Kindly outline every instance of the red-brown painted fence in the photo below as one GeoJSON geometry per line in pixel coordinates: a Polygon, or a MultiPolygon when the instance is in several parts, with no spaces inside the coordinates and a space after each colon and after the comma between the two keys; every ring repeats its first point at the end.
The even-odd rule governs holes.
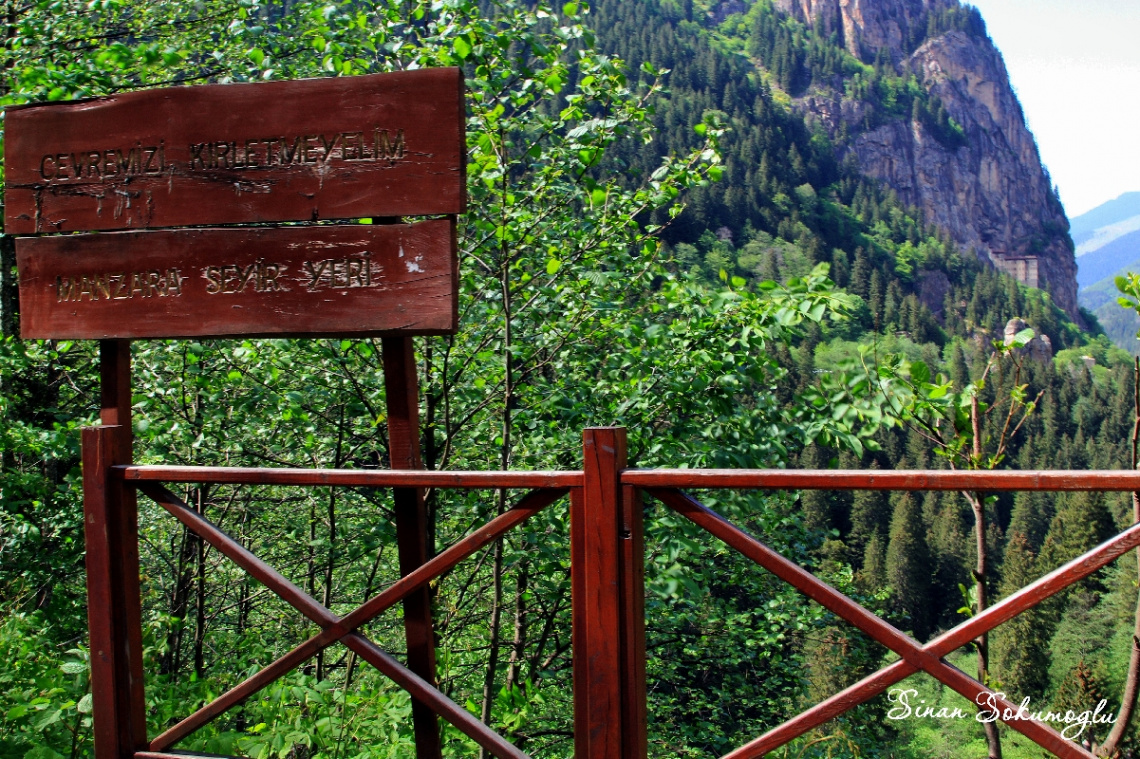
{"type": "MultiPolygon", "coordinates": [[[[665,504],[898,654],[901,659],[733,751],[724,759],[742,759],[762,756],[877,695],[908,676],[923,670],[971,700],[988,689],[942,658],[1140,545],[1140,525],[1136,525],[927,643],[919,643],[709,509],[683,489],[1064,490],[1140,491],[1140,471],[1055,472],[642,470],[626,468],[626,434],[621,428],[593,428],[583,432],[583,470],[552,472],[430,472],[415,469],[414,455],[403,470],[251,469],[121,464],[121,426],[110,425],[84,430],[84,463],[89,549],[89,586],[93,601],[126,589],[134,600],[111,600],[118,615],[92,614],[93,667],[99,759],[114,745],[121,759],[169,759],[181,739],[338,641],[406,689],[431,718],[417,717],[416,745],[439,751],[435,714],[443,717],[494,756],[518,758],[527,756],[407,666],[402,665],[356,630],[399,602],[419,618],[430,636],[430,607],[409,604],[431,581],[565,495],[570,494],[573,625],[575,756],[584,759],[643,759],[647,754],[644,627],[644,557],[641,492],[665,504]],[[167,490],[161,482],[386,487],[413,494],[426,487],[528,490],[513,507],[432,558],[413,557],[400,579],[344,617],[337,617],[167,490]],[[137,588],[124,573],[138,572],[133,492],[137,488],[323,629],[276,661],[152,739],[139,731],[143,717],[139,657],[137,588]]],[[[1044,724],[1011,719],[1010,725],[1058,757],[1087,759],[1093,755],[1044,724]]],[[[407,505],[413,520],[419,507],[414,496],[407,505]]],[[[409,652],[416,628],[408,624],[409,652]]],[[[118,354],[109,349],[110,366],[118,354]]]]}

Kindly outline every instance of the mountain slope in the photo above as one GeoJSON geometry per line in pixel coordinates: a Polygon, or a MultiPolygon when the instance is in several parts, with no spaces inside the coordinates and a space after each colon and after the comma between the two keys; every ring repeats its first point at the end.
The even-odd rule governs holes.
{"type": "Polygon", "coordinates": [[[709,117],[730,127],[723,139],[724,179],[690,193],[686,210],[664,233],[679,266],[715,279],[720,270],[752,280],[798,275],[813,263],[829,262],[834,281],[865,299],[868,308],[859,325],[869,331],[900,331],[942,344],[947,338],[1000,334],[1009,318],[1022,317],[1061,348],[1080,338],[1075,273],[1066,220],[1043,169],[1001,61],[976,11],[953,0],[862,0],[854,3],[727,0],[702,7],[688,0],[598,0],[591,15],[600,48],[623,58],[634,72],[644,64],[667,69],[668,96],[656,105],[657,136],[647,145],[621,147],[605,170],[645,178],[662,154],[681,153],[697,144],[691,125],[709,117]],[[1024,284],[1047,286],[1054,297],[982,275],[992,261],[1024,284]]]}
{"type": "Polygon", "coordinates": [[[1001,55],[985,33],[984,23],[972,8],[961,7],[955,0],[883,0],[848,3],[837,0],[776,0],[775,7],[836,43],[845,43],[847,52],[874,64],[874,71],[858,70],[842,79],[815,77],[795,103],[809,120],[822,120],[831,136],[840,142],[840,155],[853,154],[863,172],[888,184],[905,204],[920,208],[926,220],[947,231],[957,244],[1018,277],[1023,283],[1048,288],[1059,306],[1079,323],[1073,248],[1067,234],[1068,224],[1011,85],[1001,55]],[[871,80],[877,78],[878,98],[868,98],[871,80]]]}

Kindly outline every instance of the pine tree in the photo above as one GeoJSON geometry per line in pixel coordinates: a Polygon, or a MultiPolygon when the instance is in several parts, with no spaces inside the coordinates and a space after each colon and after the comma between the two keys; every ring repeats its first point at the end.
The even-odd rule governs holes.
{"type": "Polygon", "coordinates": [[[883,538],[876,532],[867,543],[864,552],[861,570],[858,574],[858,579],[863,588],[871,592],[878,591],[887,584],[886,565],[886,553],[883,538]]]}
{"type": "Polygon", "coordinates": [[[931,557],[926,538],[926,529],[923,523],[919,502],[912,493],[907,492],[898,498],[894,508],[885,563],[885,570],[887,582],[891,589],[891,602],[894,610],[909,619],[912,631],[917,638],[924,640],[928,634],[931,557]]]}
{"type": "Polygon", "coordinates": [[[1115,533],[1113,522],[1102,493],[1075,492],[1061,496],[1057,512],[1049,526],[1041,553],[1045,570],[1051,570],[1091,549],[1115,533]]]}
{"type": "MultiPolygon", "coordinates": [[[[1013,702],[1019,702],[1026,696],[1036,701],[1043,698],[1048,684],[1049,656],[1048,645],[1054,629],[1053,616],[1048,610],[1038,606],[1026,611],[998,627],[991,636],[991,654],[993,673],[1013,702]]],[[[1026,534],[1017,531],[1011,535],[1002,569],[1003,576],[998,595],[1004,598],[1038,578],[1036,559],[1026,534]]]]}
{"type": "MultiPolygon", "coordinates": [[[[805,526],[813,530],[826,530],[832,526],[832,514],[827,492],[822,490],[805,490],[800,493],[800,501],[805,526]]],[[[800,467],[806,469],[824,469],[826,463],[822,452],[818,446],[813,444],[807,447],[800,456],[800,467]]]]}
{"type": "MultiPolygon", "coordinates": [[[[889,507],[885,494],[880,491],[859,490],[855,492],[851,509],[851,531],[846,542],[853,552],[853,564],[857,563],[856,557],[862,558],[867,545],[873,536],[886,536],[889,525],[889,507]]],[[[879,468],[873,462],[870,469],[879,468]]]]}

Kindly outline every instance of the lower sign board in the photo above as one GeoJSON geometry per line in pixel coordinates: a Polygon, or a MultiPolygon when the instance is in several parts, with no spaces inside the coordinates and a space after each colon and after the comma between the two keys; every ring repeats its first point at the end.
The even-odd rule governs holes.
{"type": "Polygon", "coordinates": [[[23,338],[77,339],[278,336],[428,335],[453,333],[457,325],[457,264],[454,220],[442,219],[409,224],[202,229],[53,236],[17,239],[21,327],[23,338]]]}

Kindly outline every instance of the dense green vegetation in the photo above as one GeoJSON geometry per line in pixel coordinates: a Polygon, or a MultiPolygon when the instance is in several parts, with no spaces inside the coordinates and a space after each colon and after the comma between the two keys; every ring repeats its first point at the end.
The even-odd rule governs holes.
{"type": "MultiPolygon", "coordinates": [[[[1038,400],[995,467],[1126,468],[1132,419],[1132,361],[1103,337],[1082,334],[1047,297],[978,262],[834,155],[834,145],[787,108],[788,98],[825,79],[870,102],[876,119],[916,118],[950,147],[962,136],[939,103],[882,57],[859,60],[760,1],[716,27],[693,3],[602,1],[553,9],[526,3],[128,2],[40,2],[19,7],[4,47],[4,103],[66,99],[171,83],[346,75],[426,65],[464,65],[468,78],[469,213],[461,226],[461,332],[419,341],[424,456],[430,468],[571,468],[579,462],[580,429],[593,423],[628,426],[634,466],[946,467],[952,459],[916,423],[937,386],[996,410],[983,421],[983,438],[996,440],[1011,396],[1038,400]],[[1013,317],[1050,339],[1055,355],[994,351],[1013,317]]],[[[92,345],[14,340],[10,268],[4,272],[5,341],[0,356],[0,653],[15,664],[0,674],[0,758],[52,759],[90,755],[76,426],[92,421],[96,399],[92,345]]],[[[659,507],[650,506],[647,543],[651,756],[717,756],[879,667],[887,652],[659,507]]],[[[363,467],[387,465],[379,344],[370,340],[141,342],[135,345],[137,459],[148,462],[363,467]]],[[[571,754],[566,504],[560,504],[434,586],[443,689],[536,757],[571,754]]],[[[922,639],[961,620],[975,555],[971,509],[959,494],[810,493],[778,495],[739,494],[706,501],[781,551],[922,639]]],[[[166,726],[308,634],[295,615],[152,506],[144,503],[144,595],[150,727],[166,726]]],[[[397,576],[387,492],[215,487],[181,493],[316,597],[342,613],[397,576]]],[[[182,743],[183,748],[256,757],[408,756],[408,697],[337,648],[182,743]]],[[[992,635],[991,685],[1050,704],[1088,708],[1095,694],[1119,700],[1136,600],[1135,579],[1122,563],[992,635]]],[[[1001,495],[987,507],[991,601],[1078,554],[1132,519],[1126,499],[1113,496],[1001,495]]],[[[886,721],[882,698],[838,720],[789,755],[929,756],[931,743],[977,751],[978,725],[886,721]]],[[[435,545],[441,548],[511,502],[508,494],[429,494],[435,545]]],[[[976,10],[933,11],[909,47],[950,29],[985,36],[976,10]]],[[[397,655],[404,646],[397,614],[370,624],[368,634],[397,655]]],[[[475,755],[473,744],[449,730],[449,755],[475,755]]],[[[949,704],[957,698],[924,681],[915,686],[949,704]]],[[[1037,756],[1007,739],[1007,756],[1037,756]]]]}

